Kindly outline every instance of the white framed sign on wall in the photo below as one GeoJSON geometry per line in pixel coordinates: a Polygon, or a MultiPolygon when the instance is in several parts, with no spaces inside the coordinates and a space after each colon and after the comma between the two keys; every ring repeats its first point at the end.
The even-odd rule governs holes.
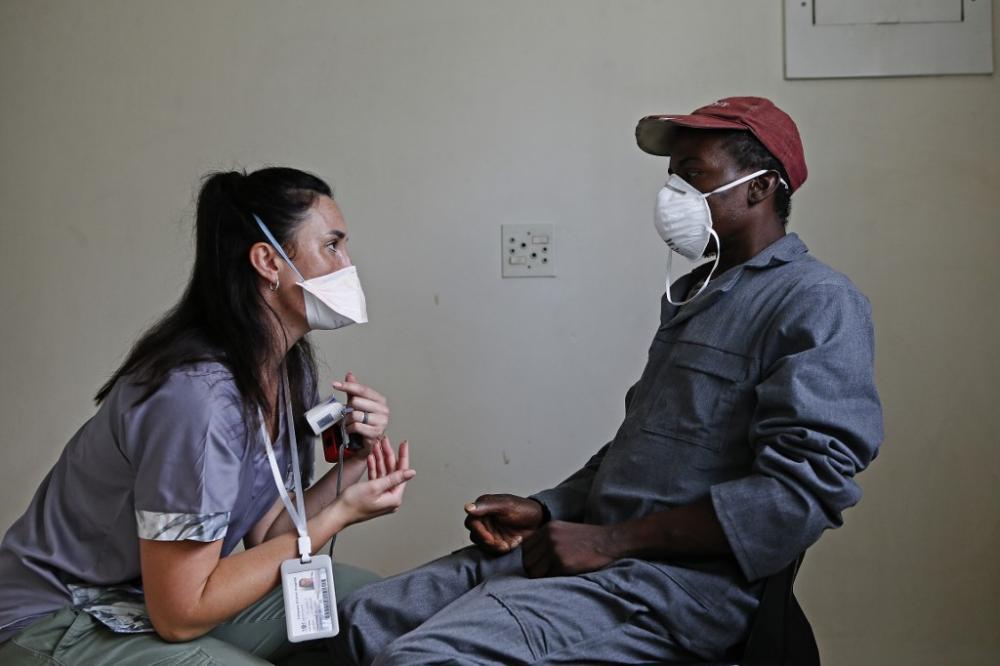
{"type": "Polygon", "coordinates": [[[992,16],[991,0],[785,0],[785,75],[786,79],[967,74],[989,74],[993,73],[992,16]]]}

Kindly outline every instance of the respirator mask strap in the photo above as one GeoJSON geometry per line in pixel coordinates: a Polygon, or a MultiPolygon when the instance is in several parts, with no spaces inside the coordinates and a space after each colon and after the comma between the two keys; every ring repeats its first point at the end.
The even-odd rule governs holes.
{"type": "Polygon", "coordinates": [[[673,251],[668,252],[668,256],[666,280],[666,298],[669,303],[676,306],[682,306],[688,304],[700,295],[707,287],[711,278],[718,266],[721,256],[721,242],[717,234],[714,229],[709,229],[710,235],[715,238],[717,245],[717,249],[713,265],[705,279],[702,285],[694,295],[687,299],[680,302],[674,302],[671,297],[670,288],[671,290],[670,274],[672,266],[673,251]]]}
{"type": "Polygon", "coordinates": [[[306,280],[294,265],[281,246],[268,228],[259,217],[254,212],[253,217],[273,248],[277,251],[282,258],[291,268],[299,278],[300,282],[304,282],[306,280]]]}

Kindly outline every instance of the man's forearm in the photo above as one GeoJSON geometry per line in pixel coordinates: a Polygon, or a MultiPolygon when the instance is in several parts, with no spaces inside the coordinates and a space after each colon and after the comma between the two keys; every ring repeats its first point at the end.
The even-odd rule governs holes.
{"type": "Polygon", "coordinates": [[[710,499],[708,498],[692,504],[655,512],[642,517],[611,526],[611,541],[615,558],[635,557],[644,559],[705,558],[731,555],[732,551],[710,499]]]}

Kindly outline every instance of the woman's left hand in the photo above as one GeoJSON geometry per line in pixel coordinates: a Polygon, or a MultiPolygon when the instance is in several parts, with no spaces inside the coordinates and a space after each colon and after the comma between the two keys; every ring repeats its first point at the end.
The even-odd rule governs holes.
{"type": "Polygon", "coordinates": [[[387,430],[390,412],[386,398],[366,385],[357,382],[356,378],[352,372],[348,372],[343,382],[333,382],[333,388],[347,393],[348,398],[347,405],[354,410],[347,418],[347,433],[355,433],[363,437],[366,450],[371,451],[387,430]]]}
{"type": "Polygon", "coordinates": [[[402,503],[406,483],[416,474],[409,466],[409,444],[405,441],[400,444],[398,460],[393,450],[391,442],[387,436],[377,441],[367,459],[368,481],[362,480],[346,488],[339,496],[333,506],[339,506],[346,511],[347,525],[397,511],[402,503]]]}

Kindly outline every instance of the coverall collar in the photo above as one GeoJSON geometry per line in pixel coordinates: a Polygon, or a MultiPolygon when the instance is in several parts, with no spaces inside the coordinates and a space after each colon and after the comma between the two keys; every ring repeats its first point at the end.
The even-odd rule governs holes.
{"type": "MultiPolygon", "coordinates": [[[[669,328],[679,324],[712,305],[725,293],[735,287],[747,269],[764,270],[770,267],[792,262],[806,255],[808,249],[796,233],[788,233],[747,261],[731,268],[711,282],[704,292],[692,302],[674,310],[674,314],[662,327],[669,328]]],[[[674,285],[681,297],[691,286],[692,274],[688,274],[674,285]]]]}

